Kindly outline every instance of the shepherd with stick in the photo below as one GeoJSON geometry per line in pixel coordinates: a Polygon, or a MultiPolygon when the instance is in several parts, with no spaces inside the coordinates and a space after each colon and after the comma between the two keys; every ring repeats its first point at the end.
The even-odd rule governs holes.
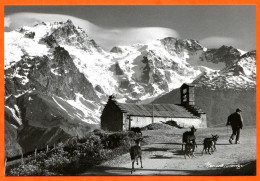
{"type": "MultiPolygon", "coordinates": [[[[242,129],[243,125],[243,119],[241,113],[242,112],[239,108],[235,110],[237,111],[236,112],[231,114],[228,118],[226,126],[231,125],[232,131],[232,133],[229,140],[230,144],[234,143],[232,142],[235,136],[236,136],[235,144],[236,142],[236,144],[240,144],[239,137],[240,139],[240,129],[242,129]]],[[[228,132],[228,127],[227,130],[228,132]]]]}

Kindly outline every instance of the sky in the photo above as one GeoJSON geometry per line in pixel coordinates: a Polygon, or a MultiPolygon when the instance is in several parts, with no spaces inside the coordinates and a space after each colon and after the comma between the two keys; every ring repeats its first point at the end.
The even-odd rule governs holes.
{"type": "Polygon", "coordinates": [[[146,43],[155,39],[172,36],[181,39],[192,39],[197,40],[203,45],[208,48],[217,48],[223,45],[232,46],[247,51],[256,50],[256,7],[253,5],[178,5],[169,5],[119,6],[97,6],[90,5],[86,6],[5,6],[5,31],[10,31],[25,25],[30,26],[43,21],[66,21],[66,19],[71,19],[75,25],[79,26],[86,30],[87,34],[106,50],[108,50],[117,45],[129,45],[135,43],[146,43]]]}

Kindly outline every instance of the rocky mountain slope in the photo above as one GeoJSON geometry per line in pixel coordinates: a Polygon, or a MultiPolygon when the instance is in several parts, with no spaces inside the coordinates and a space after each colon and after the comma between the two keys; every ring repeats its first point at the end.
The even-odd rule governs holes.
{"type": "MultiPolygon", "coordinates": [[[[195,40],[182,40],[171,37],[153,41],[145,44],[135,44],[131,46],[119,46],[112,48],[110,52],[106,52],[79,27],[75,27],[72,21],[68,20],[67,22],[44,22],[31,27],[23,27],[11,32],[5,32],[5,120],[7,128],[6,139],[12,148],[5,147],[12,157],[22,150],[26,152],[32,150],[36,146],[40,148],[71,136],[82,136],[87,132],[99,126],[101,111],[109,95],[114,94],[120,102],[149,102],[159,96],[179,87],[184,83],[189,83],[193,82],[203,90],[205,86],[218,94],[223,89],[246,90],[255,88],[255,52],[245,52],[231,47],[223,46],[217,49],[208,49],[195,40]],[[8,151],[13,149],[12,153],[8,151]]],[[[205,101],[205,105],[210,103],[205,101]]],[[[216,116],[212,112],[212,117],[216,116]]]]}

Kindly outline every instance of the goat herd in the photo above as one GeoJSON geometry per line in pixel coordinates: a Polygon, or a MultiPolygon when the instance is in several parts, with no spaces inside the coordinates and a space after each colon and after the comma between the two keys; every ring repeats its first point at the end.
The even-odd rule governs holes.
{"type": "MultiPolygon", "coordinates": [[[[195,157],[194,153],[195,149],[196,146],[197,148],[195,133],[197,129],[193,126],[191,127],[191,131],[187,131],[183,133],[182,140],[182,150],[184,153],[184,157],[188,156],[190,158],[195,157]],[[183,149],[184,146],[184,151],[183,149]]],[[[135,171],[134,166],[135,160],[137,163],[138,166],[138,157],[140,160],[141,168],[143,168],[142,163],[142,151],[140,145],[140,144],[143,139],[142,136],[141,138],[135,139],[135,145],[130,147],[130,155],[132,164],[132,168],[131,173],[131,175],[133,171],[135,171]]],[[[219,137],[218,135],[212,135],[212,137],[210,138],[205,138],[203,142],[203,146],[202,154],[205,150],[205,153],[211,154],[212,153],[216,150],[216,143],[219,137]]],[[[131,131],[133,131],[138,134],[142,135],[141,129],[137,127],[133,128],[131,128],[131,131]]]]}

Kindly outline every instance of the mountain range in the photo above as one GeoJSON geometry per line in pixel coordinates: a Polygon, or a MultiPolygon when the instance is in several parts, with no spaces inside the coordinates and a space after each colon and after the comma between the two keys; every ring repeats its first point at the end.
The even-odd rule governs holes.
{"type": "Polygon", "coordinates": [[[239,106],[245,113],[245,124],[255,125],[256,67],[256,51],[245,51],[224,45],[218,48],[209,49],[201,45],[198,41],[190,39],[180,39],[169,37],[152,41],[145,44],[136,44],[129,46],[121,46],[113,47],[110,52],[104,50],[79,27],[74,26],[73,21],[69,20],[65,22],[43,22],[30,27],[25,26],[10,32],[5,32],[5,133],[6,155],[10,157],[31,151],[36,147],[41,148],[66,139],[71,136],[83,136],[88,132],[99,127],[101,113],[109,95],[114,95],[121,102],[148,103],[152,102],[169,103],[180,103],[178,88],[184,83],[193,83],[196,87],[196,103],[207,112],[209,126],[218,125],[224,121],[229,113],[239,106]]]}

